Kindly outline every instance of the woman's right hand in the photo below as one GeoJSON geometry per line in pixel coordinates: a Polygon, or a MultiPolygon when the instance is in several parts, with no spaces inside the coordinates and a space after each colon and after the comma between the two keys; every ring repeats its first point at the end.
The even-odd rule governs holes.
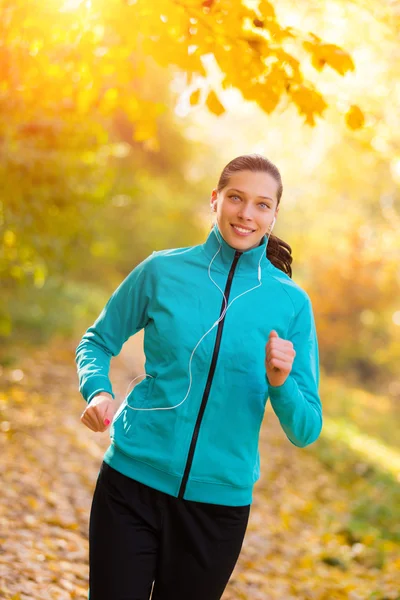
{"type": "Polygon", "coordinates": [[[101,392],[93,397],[85,409],[80,418],[81,422],[94,432],[104,432],[109,426],[112,421],[117,409],[117,405],[115,400],[108,392],[101,392]]]}

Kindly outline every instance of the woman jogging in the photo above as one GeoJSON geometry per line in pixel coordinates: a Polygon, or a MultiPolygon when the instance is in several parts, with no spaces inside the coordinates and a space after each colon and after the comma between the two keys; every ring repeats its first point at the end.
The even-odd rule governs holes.
{"type": "Polygon", "coordinates": [[[113,293],[95,323],[86,330],[76,350],[79,389],[87,404],[80,421],[90,429],[102,433],[110,425],[110,441],[98,475],[91,508],[89,528],[89,600],[150,600],[176,600],[220,600],[239,556],[249,518],[253,487],[260,475],[259,434],[268,398],[290,443],[302,448],[316,441],[322,429],[322,410],[319,394],[319,363],[317,335],[310,297],[291,277],[291,248],[271,233],[279,211],[282,187],[279,171],[268,159],[256,154],[237,157],[226,165],[211,196],[211,208],[217,217],[204,243],[188,247],[155,251],[136,266],[113,293]],[[118,408],[108,375],[111,357],[118,355],[126,339],[144,328],[145,376],[133,389],[118,408]]]}

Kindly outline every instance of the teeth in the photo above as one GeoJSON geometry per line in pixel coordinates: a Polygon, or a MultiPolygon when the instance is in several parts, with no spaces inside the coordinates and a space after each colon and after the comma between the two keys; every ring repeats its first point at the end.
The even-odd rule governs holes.
{"type": "Polygon", "coordinates": [[[246,233],[253,231],[249,229],[245,229],[235,226],[234,224],[233,226],[234,228],[241,232],[246,233]]]}

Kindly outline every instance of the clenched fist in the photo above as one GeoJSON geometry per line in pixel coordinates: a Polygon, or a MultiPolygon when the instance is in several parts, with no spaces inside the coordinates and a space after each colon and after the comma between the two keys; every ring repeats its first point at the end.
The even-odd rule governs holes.
{"type": "Polygon", "coordinates": [[[106,392],[99,392],[90,402],[85,409],[81,416],[81,422],[94,432],[104,432],[108,427],[112,421],[117,409],[117,405],[116,402],[110,394],[106,392]]]}
{"type": "Polygon", "coordinates": [[[277,387],[283,384],[287,378],[292,369],[293,362],[296,355],[294,348],[293,343],[280,337],[275,330],[272,330],[265,348],[266,352],[265,364],[267,377],[270,385],[277,387]]]}

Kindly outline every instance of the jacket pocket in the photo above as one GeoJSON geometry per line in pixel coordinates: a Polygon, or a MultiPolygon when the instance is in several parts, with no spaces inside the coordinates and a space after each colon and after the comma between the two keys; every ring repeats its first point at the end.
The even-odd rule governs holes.
{"type": "Polygon", "coordinates": [[[147,377],[135,386],[125,398],[116,412],[110,429],[110,437],[113,440],[120,435],[128,435],[130,430],[134,424],[136,411],[131,407],[143,408],[148,405],[148,399],[151,395],[154,384],[154,377],[147,377]]]}
{"type": "Polygon", "coordinates": [[[141,408],[148,408],[148,400],[151,396],[152,390],[154,385],[155,377],[149,375],[144,379],[132,389],[127,398],[127,404],[132,407],[141,408]]]}
{"type": "Polygon", "coordinates": [[[158,378],[147,378],[146,386],[141,384],[132,391],[116,425],[113,434],[114,444],[123,452],[134,459],[148,464],[156,469],[175,475],[181,475],[176,470],[176,465],[181,465],[182,450],[181,441],[182,421],[176,409],[167,410],[161,408],[169,401],[172,406],[174,398],[160,395],[160,386],[164,380],[158,378]]]}

